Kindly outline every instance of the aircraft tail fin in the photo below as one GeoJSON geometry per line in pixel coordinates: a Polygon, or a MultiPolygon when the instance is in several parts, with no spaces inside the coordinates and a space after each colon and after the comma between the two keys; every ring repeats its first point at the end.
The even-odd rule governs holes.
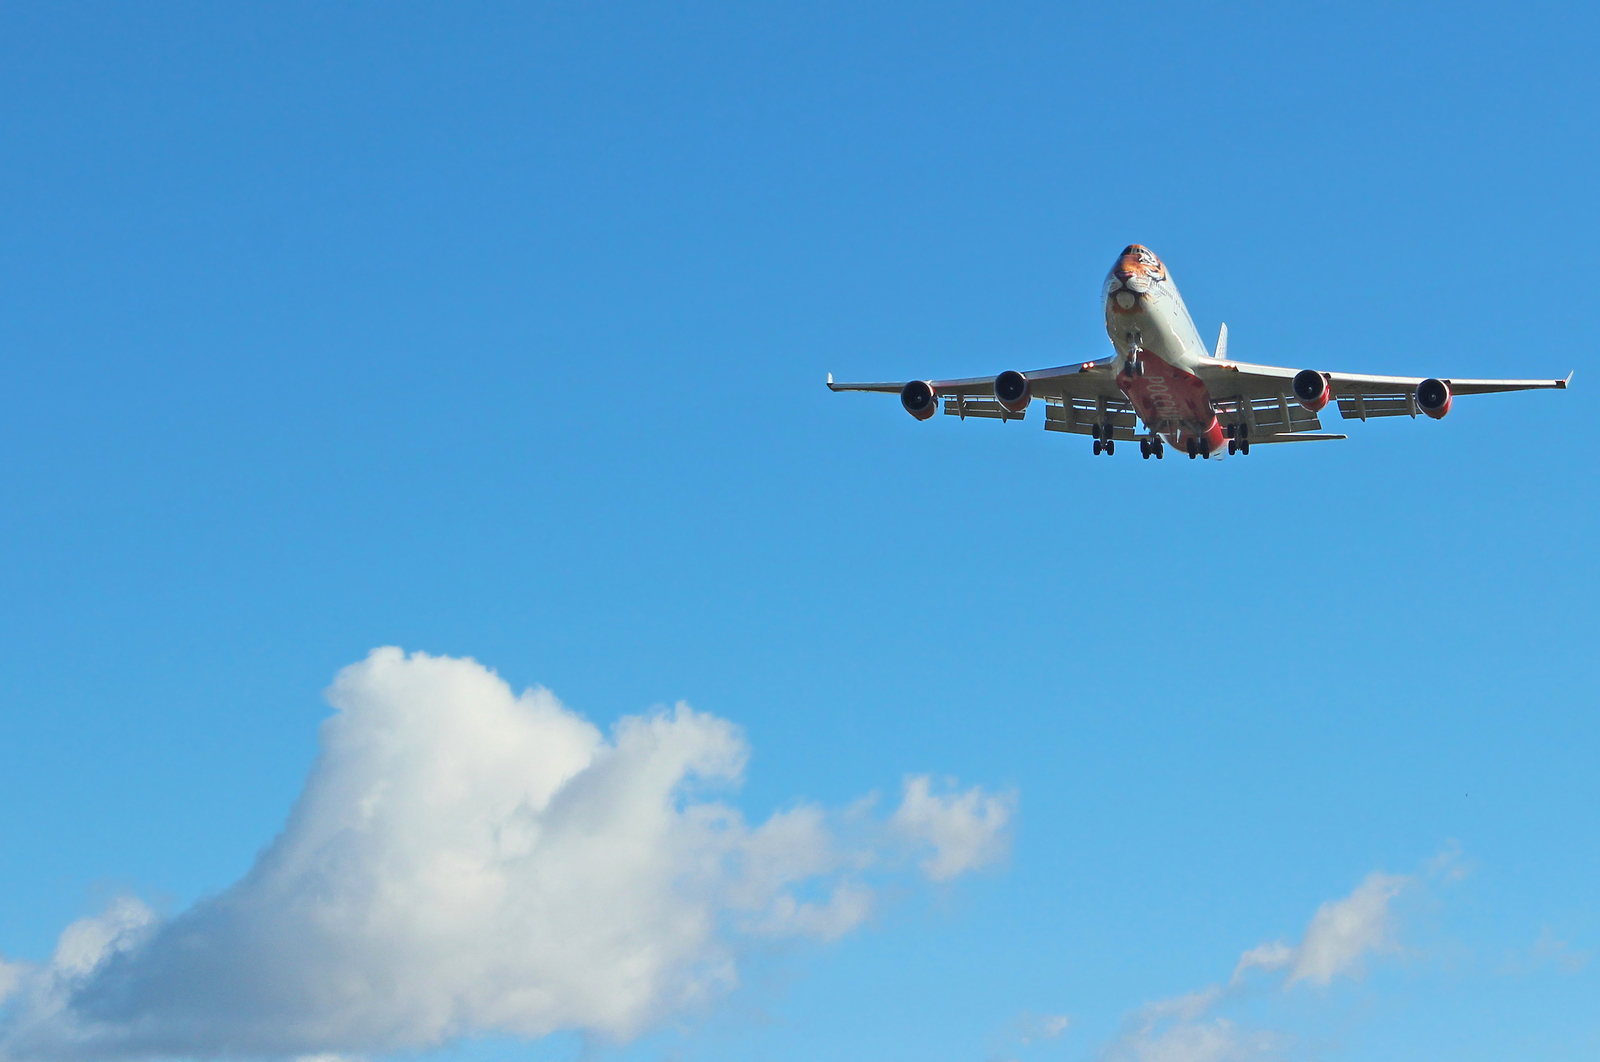
{"type": "Polygon", "coordinates": [[[1226,355],[1228,332],[1226,323],[1223,323],[1215,347],[1214,357],[1218,359],[1224,359],[1226,355]]]}

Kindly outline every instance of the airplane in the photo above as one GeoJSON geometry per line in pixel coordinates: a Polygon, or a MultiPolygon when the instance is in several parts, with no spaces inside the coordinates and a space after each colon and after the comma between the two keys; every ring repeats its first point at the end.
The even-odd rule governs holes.
{"type": "Polygon", "coordinates": [[[1007,370],[994,377],[871,383],[837,383],[828,375],[830,390],[898,393],[904,409],[920,422],[933,417],[942,399],[945,414],[1005,421],[1024,419],[1034,398],[1043,400],[1045,429],[1092,436],[1094,455],[1114,454],[1116,442],[1138,441],[1143,458],[1164,458],[1168,442],[1191,459],[1249,453],[1252,445],[1346,439],[1344,434],[1323,433],[1318,413],[1335,401],[1344,420],[1422,414],[1437,421],[1449,413],[1455,396],[1547,388],[1565,389],[1571,379],[1543,380],[1461,379],[1363,375],[1242,363],[1227,358],[1227,325],[1222,326],[1214,353],[1208,352],[1166,266],[1149,248],[1133,243],[1122,252],[1106,277],[1102,294],[1107,331],[1115,352],[1108,358],[1026,372],[1007,370]]]}

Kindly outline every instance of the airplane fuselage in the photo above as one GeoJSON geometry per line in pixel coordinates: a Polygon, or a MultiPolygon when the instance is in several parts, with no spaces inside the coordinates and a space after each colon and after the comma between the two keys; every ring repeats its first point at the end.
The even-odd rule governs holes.
{"type": "Polygon", "coordinates": [[[1208,455],[1221,450],[1226,438],[1205,383],[1195,372],[1210,356],[1172,279],[1157,255],[1138,244],[1126,248],[1107,276],[1103,292],[1106,327],[1116,352],[1116,382],[1147,427],[1179,448],[1208,455]]]}

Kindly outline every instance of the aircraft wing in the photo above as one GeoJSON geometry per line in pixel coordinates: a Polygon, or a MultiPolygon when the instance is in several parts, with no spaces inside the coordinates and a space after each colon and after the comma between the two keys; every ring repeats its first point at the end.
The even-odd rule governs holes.
{"type": "MultiPolygon", "coordinates": [[[[1300,370],[1219,360],[1198,370],[1219,407],[1232,405],[1241,419],[1247,401],[1253,413],[1263,407],[1292,408],[1296,403],[1293,381],[1300,370]]],[[[1345,420],[1406,415],[1415,418],[1421,411],[1416,403],[1417,389],[1427,378],[1336,373],[1324,373],[1331,395],[1345,420]]],[[[1466,379],[1442,378],[1452,396],[1472,395],[1536,389],[1565,389],[1571,376],[1565,379],[1466,379]]]]}
{"type": "MultiPolygon", "coordinates": [[[[1346,436],[1322,433],[1319,415],[1300,404],[1292,385],[1299,370],[1217,359],[1197,369],[1208,388],[1220,419],[1225,425],[1246,423],[1252,444],[1341,439],[1346,436]]],[[[1024,372],[1034,398],[1043,400],[1046,429],[1088,435],[1108,423],[1117,441],[1140,439],[1140,425],[1136,413],[1116,382],[1113,357],[1097,360],[1024,372]]],[[[1326,373],[1327,388],[1345,420],[1419,414],[1417,390],[1428,378],[1326,373]]],[[[945,414],[965,418],[1023,420],[1029,411],[1010,412],[995,397],[995,377],[926,381],[945,414]]],[[[1452,396],[1567,387],[1568,379],[1507,380],[1444,379],[1452,396]]],[[[900,393],[906,382],[837,383],[828,375],[830,390],[900,393]]]]}
{"type": "MultiPolygon", "coordinates": [[[[1091,435],[1092,425],[1112,423],[1114,439],[1138,439],[1138,417],[1115,381],[1114,358],[1108,358],[1024,372],[1034,399],[1043,399],[1046,429],[1091,435]]],[[[995,397],[995,376],[927,381],[942,404],[944,413],[962,418],[999,419],[1003,421],[1027,419],[1028,409],[1015,413],[1003,407],[995,397]]],[[[900,394],[906,382],[836,383],[830,374],[827,384],[832,391],[862,391],[900,394]]]]}

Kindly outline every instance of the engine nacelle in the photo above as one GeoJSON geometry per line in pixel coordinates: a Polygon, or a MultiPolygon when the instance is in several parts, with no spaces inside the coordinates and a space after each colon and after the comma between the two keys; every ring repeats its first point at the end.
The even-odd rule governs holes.
{"type": "Polygon", "coordinates": [[[938,400],[931,383],[927,381],[911,381],[901,389],[901,402],[906,411],[919,421],[924,421],[934,416],[938,409],[938,400]]]}
{"type": "Polygon", "coordinates": [[[1450,410],[1453,398],[1449,385],[1444,380],[1429,378],[1419,383],[1416,394],[1416,402],[1419,409],[1432,419],[1442,419],[1450,410]]]}
{"type": "Polygon", "coordinates": [[[1001,406],[1012,413],[1023,413],[1031,401],[1031,384],[1024,375],[1017,371],[1007,370],[995,378],[994,389],[996,397],[1001,406]]]}
{"type": "Polygon", "coordinates": [[[1326,407],[1331,397],[1331,390],[1327,376],[1315,370],[1307,369],[1297,373],[1293,380],[1292,387],[1300,405],[1308,411],[1315,413],[1326,407]]]}

